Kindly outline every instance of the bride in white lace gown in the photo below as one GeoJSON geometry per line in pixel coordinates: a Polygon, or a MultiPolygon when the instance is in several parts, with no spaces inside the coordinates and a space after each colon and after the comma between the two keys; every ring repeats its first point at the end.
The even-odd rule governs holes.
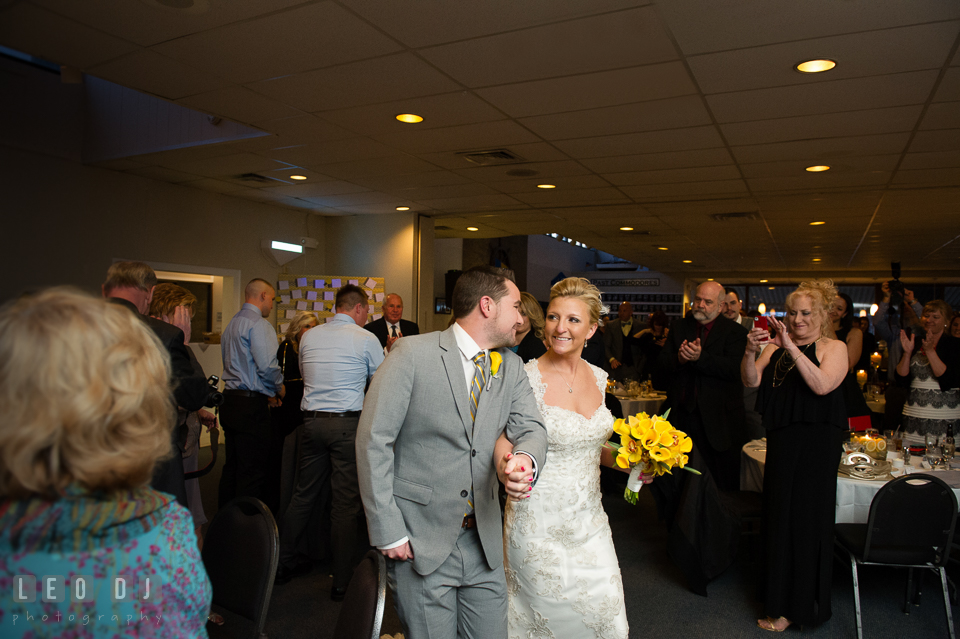
{"type": "MultiPolygon", "coordinates": [[[[612,434],[613,417],[604,404],[606,373],[581,359],[583,344],[595,332],[602,309],[598,289],[582,278],[567,278],[554,286],[546,316],[545,334],[551,349],[538,360],[529,361],[525,367],[548,431],[548,456],[529,499],[508,502],[505,520],[505,565],[508,593],[508,639],[552,638],[557,639],[628,639],[628,629],[621,576],[608,520],[601,504],[599,464],[614,466],[614,456],[602,446],[612,434]]],[[[497,458],[502,464],[511,447],[504,439],[497,446],[497,458]]]]}

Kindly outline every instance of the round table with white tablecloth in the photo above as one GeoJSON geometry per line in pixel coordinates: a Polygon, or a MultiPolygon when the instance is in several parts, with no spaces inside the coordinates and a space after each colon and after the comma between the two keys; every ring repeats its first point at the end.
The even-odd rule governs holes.
{"type": "Polygon", "coordinates": [[[632,395],[625,395],[613,394],[620,402],[623,412],[624,417],[626,417],[644,412],[651,416],[657,414],[661,406],[666,398],[665,394],[653,393],[646,397],[640,397],[632,395]]]}
{"type": "MultiPolygon", "coordinates": [[[[886,482],[861,480],[838,476],[835,523],[867,523],[870,506],[874,496],[886,482]]],[[[762,440],[756,440],[746,443],[742,449],[741,470],[741,490],[762,492],[766,449],[766,442],[762,440]]],[[[932,471],[952,488],[960,500],[960,469],[950,471],[932,471]]]]}

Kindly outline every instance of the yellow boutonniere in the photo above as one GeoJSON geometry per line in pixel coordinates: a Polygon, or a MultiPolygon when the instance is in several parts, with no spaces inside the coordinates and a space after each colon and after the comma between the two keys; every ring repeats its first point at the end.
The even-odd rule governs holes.
{"type": "Polygon", "coordinates": [[[490,369],[492,377],[496,377],[499,371],[500,367],[502,363],[502,358],[501,354],[493,350],[490,354],[491,365],[490,369]]]}

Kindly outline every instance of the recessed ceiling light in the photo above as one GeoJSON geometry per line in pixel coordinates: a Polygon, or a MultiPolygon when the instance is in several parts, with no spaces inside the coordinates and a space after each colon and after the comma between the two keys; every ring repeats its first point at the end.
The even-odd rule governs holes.
{"type": "Polygon", "coordinates": [[[624,226],[619,228],[622,231],[630,231],[634,230],[634,228],[629,226],[624,226]]]}
{"type": "Polygon", "coordinates": [[[410,207],[404,206],[400,206],[396,207],[397,212],[398,211],[406,211],[410,210],[410,207]]]}
{"type": "Polygon", "coordinates": [[[292,175],[291,174],[290,179],[297,180],[305,180],[309,179],[305,176],[301,175],[292,175]]]}
{"type": "Polygon", "coordinates": [[[832,69],[836,66],[836,62],[829,59],[812,59],[800,63],[795,66],[796,70],[802,73],[818,73],[828,71],[832,69]]]}
{"type": "Polygon", "coordinates": [[[714,281],[714,278],[707,278],[707,281],[714,281]]]}
{"type": "Polygon", "coordinates": [[[760,283],[766,283],[769,281],[766,279],[762,279],[761,278],[760,283]]]}
{"type": "Polygon", "coordinates": [[[825,171],[830,170],[831,166],[821,165],[815,165],[804,168],[808,172],[821,172],[825,171]]]}
{"type": "Polygon", "coordinates": [[[826,224],[826,222],[824,221],[813,221],[808,224],[812,226],[817,226],[826,224]]]}
{"type": "Polygon", "coordinates": [[[775,287],[774,286],[770,286],[769,288],[768,286],[768,290],[775,290],[775,287]]]}
{"type": "Polygon", "coordinates": [[[556,188],[556,186],[552,184],[539,184],[538,183],[537,188],[544,189],[552,189],[556,188]]]}
{"type": "Polygon", "coordinates": [[[692,263],[692,260],[683,260],[682,262],[685,264],[689,264],[692,263]]]}
{"type": "Polygon", "coordinates": [[[662,251],[666,251],[669,250],[668,247],[658,246],[657,249],[662,251]]]}
{"type": "Polygon", "coordinates": [[[820,262],[821,260],[821,258],[813,258],[812,261],[815,262],[820,262]]]}
{"type": "Polygon", "coordinates": [[[469,231],[476,231],[480,230],[476,227],[471,226],[466,228],[469,231]]]}
{"type": "Polygon", "coordinates": [[[415,114],[405,113],[403,114],[399,114],[395,116],[398,121],[405,123],[417,123],[422,122],[424,118],[415,114]]]}

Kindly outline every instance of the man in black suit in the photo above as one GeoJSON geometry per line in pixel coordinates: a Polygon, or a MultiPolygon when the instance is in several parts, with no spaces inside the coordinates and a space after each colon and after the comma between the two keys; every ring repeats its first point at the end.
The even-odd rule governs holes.
{"type": "Polygon", "coordinates": [[[746,345],[747,330],[743,326],[721,314],[726,291],[719,283],[707,281],[697,288],[691,312],[674,324],[660,354],[659,365],[671,375],[667,400],[662,409],[672,408],[670,421],[690,436],[719,487],[725,490],[737,490],[739,486],[740,449],[743,444],[744,417],[743,388],[740,375],[740,365],[746,345]]]}
{"type": "Polygon", "coordinates": [[[605,367],[612,379],[621,380],[638,377],[638,372],[636,368],[637,359],[637,342],[633,337],[640,329],[636,327],[633,318],[633,305],[625,300],[618,306],[618,319],[607,322],[603,335],[603,339],[606,351],[607,362],[605,367]]]}
{"type": "Polygon", "coordinates": [[[387,354],[398,338],[405,336],[419,335],[419,326],[414,322],[401,319],[403,311],[403,302],[399,294],[391,293],[386,296],[383,305],[383,317],[364,326],[369,331],[375,335],[387,354]]]}
{"type": "MultiPolygon", "coordinates": [[[[127,308],[141,318],[153,331],[160,340],[171,361],[173,393],[177,405],[189,411],[196,411],[203,407],[210,390],[202,372],[195,368],[185,345],[185,333],[181,328],[146,315],[149,308],[157,278],[152,268],[141,262],[116,262],[108,269],[107,278],[102,287],[102,294],[110,302],[127,308]]],[[[151,485],[156,489],[174,495],[179,503],[187,507],[182,456],[176,453],[179,449],[178,428],[173,428],[172,439],[175,453],[173,457],[157,465],[151,485]]],[[[186,312],[177,314],[175,321],[186,322],[189,327],[189,316],[186,312]]]]}

